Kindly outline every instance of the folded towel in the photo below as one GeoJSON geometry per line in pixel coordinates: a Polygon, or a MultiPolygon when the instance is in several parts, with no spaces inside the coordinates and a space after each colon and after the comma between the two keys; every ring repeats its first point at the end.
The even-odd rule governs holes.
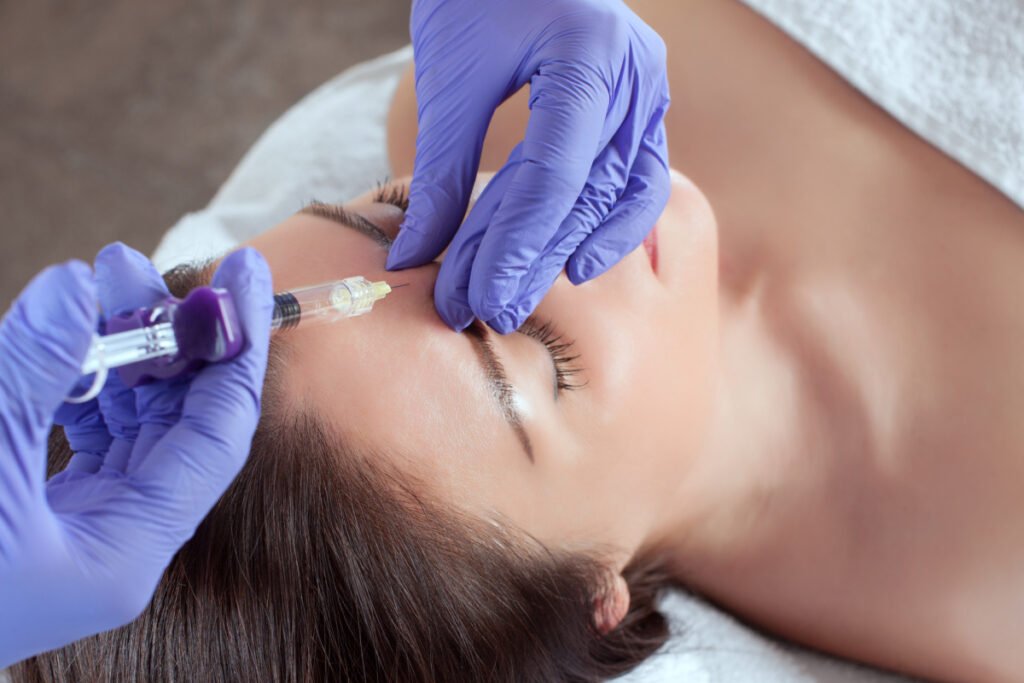
{"type": "Polygon", "coordinates": [[[689,683],[909,683],[911,679],[832,657],[780,642],[742,624],[726,613],[694,597],[679,591],[673,591],[662,602],[661,609],[669,617],[673,636],[664,648],[631,673],[617,679],[617,683],[658,683],[674,681],[689,683]]]}

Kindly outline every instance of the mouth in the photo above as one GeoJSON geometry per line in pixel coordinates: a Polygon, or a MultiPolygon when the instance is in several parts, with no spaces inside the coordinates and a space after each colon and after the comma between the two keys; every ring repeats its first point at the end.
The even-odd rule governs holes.
{"type": "Polygon", "coordinates": [[[651,263],[652,269],[656,275],[658,272],[658,254],[657,231],[657,225],[655,225],[644,239],[642,243],[651,263]]]}

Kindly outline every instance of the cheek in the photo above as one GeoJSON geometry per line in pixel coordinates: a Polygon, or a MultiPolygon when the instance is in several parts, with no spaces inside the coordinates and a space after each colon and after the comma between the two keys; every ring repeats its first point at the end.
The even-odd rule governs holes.
{"type": "Polygon", "coordinates": [[[634,446],[651,457],[690,458],[699,450],[709,430],[718,372],[718,312],[716,299],[707,296],[694,298],[681,307],[671,309],[645,334],[637,335],[631,349],[620,349],[626,356],[618,361],[616,371],[609,377],[607,391],[622,395],[615,400],[624,432],[632,433],[634,446]]]}
{"type": "Polygon", "coordinates": [[[605,351],[606,362],[600,373],[599,392],[595,397],[600,403],[598,414],[602,416],[602,443],[612,444],[620,452],[644,459],[692,450],[703,435],[710,407],[711,379],[709,355],[690,339],[671,330],[674,325],[666,324],[660,335],[635,340],[631,343],[612,343],[605,351]]]}
{"type": "Polygon", "coordinates": [[[704,258],[690,262],[687,286],[652,299],[655,307],[620,309],[587,322],[588,337],[581,337],[581,351],[588,371],[588,389],[593,391],[591,447],[609,455],[608,470],[623,483],[650,488],[677,482],[687,463],[699,451],[709,432],[718,373],[718,323],[717,264],[715,250],[708,248],[704,258]]]}

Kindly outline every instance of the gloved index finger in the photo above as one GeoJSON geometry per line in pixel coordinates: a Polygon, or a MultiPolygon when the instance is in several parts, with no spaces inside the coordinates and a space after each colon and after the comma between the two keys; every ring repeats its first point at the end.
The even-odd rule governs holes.
{"type": "Polygon", "coordinates": [[[531,114],[522,148],[522,161],[507,188],[499,209],[494,215],[480,244],[469,279],[469,303],[475,315],[482,320],[489,320],[504,310],[518,290],[520,280],[543,251],[573,207],[585,185],[595,158],[604,143],[606,118],[610,96],[603,84],[581,83],[579,79],[557,70],[536,76],[532,88],[531,114]]]}
{"type": "Polygon", "coordinates": [[[241,354],[229,362],[210,365],[199,372],[189,386],[184,402],[180,421],[166,431],[131,474],[150,490],[155,489],[163,495],[149,496],[152,507],[150,511],[158,522],[173,526],[180,535],[175,541],[184,542],[244,465],[260,415],[260,399],[268,355],[273,299],[270,271],[262,256],[253,249],[244,249],[225,258],[213,279],[213,286],[226,288],[233,296],[246,344],[241,354]]]}
{"type": "Polygon", "coordinates": [[[565,267],[566,273],[571,282],[578,284],[602,274],[638,246],[654,226],[667,203],[671,190],[670,173],[667,160],[668,152],[662,111],[655,114],[643,138],[630,172],[623,196],[601,224],[594,229],[570,257],[565,267]]]}
{"type": "MultiPolygon", "coordinates": [[[[427,98],[421,107],[416,142],[415,162],[409,192],[409,206],[398,235],[388,254],[386,267],[390,270],[419,266],[437,257],[449,243],[461,224],[473,189],[487,128],[500,99],[485,79],[467,73],[443,86],[434,84],[434,88],[443,88],[445,98],[427,98]]],[[[452,78],[450,74],[443,77],[446,81],[452,78]]]]}

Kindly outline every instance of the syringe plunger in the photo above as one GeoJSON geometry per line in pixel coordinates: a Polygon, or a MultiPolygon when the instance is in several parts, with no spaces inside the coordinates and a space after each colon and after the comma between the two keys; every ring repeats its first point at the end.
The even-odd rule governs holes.
{"type": "MultiPolygon", "coordinates": [[[[157,379],[172,378],[198,368],[205,363],[228,361],[242,350],[244,340],[233,300],[226,290],[200,286],[182,300],[170,296],[153,307],[112,316],[107,322],[107,335],[95,339],[83,367],[83,375],[97,373],[92,389],[76,401],[88,400],[97,394],[105,381],[108,369],[117,368],[126,386],[134,386],[157,379]]],[[[276,332],[318,324],[329,323],[370,312],[376,302],[390,293],[392,288],[384,281],[371,282],[360,276],[275,294],[271,330],[276,332]]]]}

